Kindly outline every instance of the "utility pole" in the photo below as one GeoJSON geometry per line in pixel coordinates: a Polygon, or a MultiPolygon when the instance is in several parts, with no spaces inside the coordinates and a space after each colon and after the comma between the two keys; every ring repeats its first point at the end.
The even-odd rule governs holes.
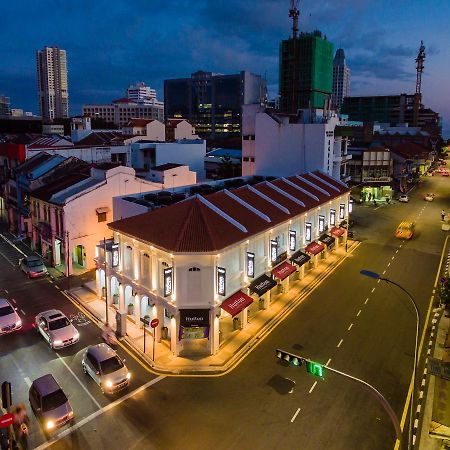
{"type": "Polygon", "coordinates": [[[107,258],[106,243],[106,239],[104,236],[104,256],[105,268],[104,273],[105,273],[104,277],[105,287],[104,286],[105,292],[105,322],[106,326],[109,326],[108,305],[108,292],[107,283],[108,285],[107,278],[107,258]]]}

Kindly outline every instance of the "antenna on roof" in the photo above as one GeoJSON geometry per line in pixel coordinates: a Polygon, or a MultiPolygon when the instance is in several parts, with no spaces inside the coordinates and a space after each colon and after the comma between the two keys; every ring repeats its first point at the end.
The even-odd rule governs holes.
{"type": "Polygon", "coordinates": [[[289,11],[289,17],[292,18],[293,22],[292,29],[292,35],[294,39],[297,38],[299,29],[298,26],[298,22],[299,12],[298,8],[299,0],[291,0],[291,7],[289,11]]]}

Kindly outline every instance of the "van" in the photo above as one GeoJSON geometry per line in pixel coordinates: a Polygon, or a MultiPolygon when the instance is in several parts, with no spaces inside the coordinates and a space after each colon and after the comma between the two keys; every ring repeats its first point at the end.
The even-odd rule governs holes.
{"type": "Polygon", "coordinates": [[[407,222],[405,221],[400,223],[400,224],[397,228],[395,235],[397,238],[406,239],[410,239],[413,237],[414,233],[414,228],[415,226],[414,222],[407,222]]]}
{"type": "Polygon", "coordinates": [[[48,434],[57,429],[74,420],[74,415],[73,410],[69,402],[67,397],[55,379],[51,374],[47,374],[33,381],[29,390],[29,400],[31,408],[44,429],[44,433],[48,434]]]}

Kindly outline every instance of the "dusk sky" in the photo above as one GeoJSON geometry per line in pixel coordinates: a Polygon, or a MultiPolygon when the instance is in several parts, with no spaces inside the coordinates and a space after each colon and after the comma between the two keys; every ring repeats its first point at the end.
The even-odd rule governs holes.
{"type": "MultiPolygon", "coordinates": [[[[289,36],[291,24],[288,14],[290,2],[286,0],[194,0],[165,1],[161,0],[79,0],[75,2],[64,0],[5,1],[0,6],[2,19],[0,57],[0,94],[9,96],[13,107],[37,113],[35,51],[46,45],[56,45],[68,51],[70,115],[80,114],[83,103],[108,102],[123,95],[127,85],[140,80],[157,89],[158,98],[163,100],[163,79],[185,77],[198,70],[228,73],[247,70],[267,76],[270,98],[278,92],[278,47],[280,40],[289,36]]],[[[321,30],[335,46],[344,48],[352,72],[351,95],[383,95],[415,92],[415,58],[422,38],[426,47],[425,69],[422,86],[424,104],[441,113],[444,119],[444,135],[450,138],[450,0],[377,0],[350,0],[326,1],[300,0],[300,31],[321,30]]]]}

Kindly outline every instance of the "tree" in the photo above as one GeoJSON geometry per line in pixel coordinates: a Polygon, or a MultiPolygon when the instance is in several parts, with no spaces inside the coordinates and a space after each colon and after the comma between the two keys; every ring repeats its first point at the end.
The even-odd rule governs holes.
{"type": "Polygon", "coordinates": [[[236,174],[237,171],[236,168],[232,161],[231,157],[229,154],[225,154],[224,156],[220,158],[221,162],[218,166],[217,171],[217,175],[218,179],[231,178],[239,175],[236,174]]]}

